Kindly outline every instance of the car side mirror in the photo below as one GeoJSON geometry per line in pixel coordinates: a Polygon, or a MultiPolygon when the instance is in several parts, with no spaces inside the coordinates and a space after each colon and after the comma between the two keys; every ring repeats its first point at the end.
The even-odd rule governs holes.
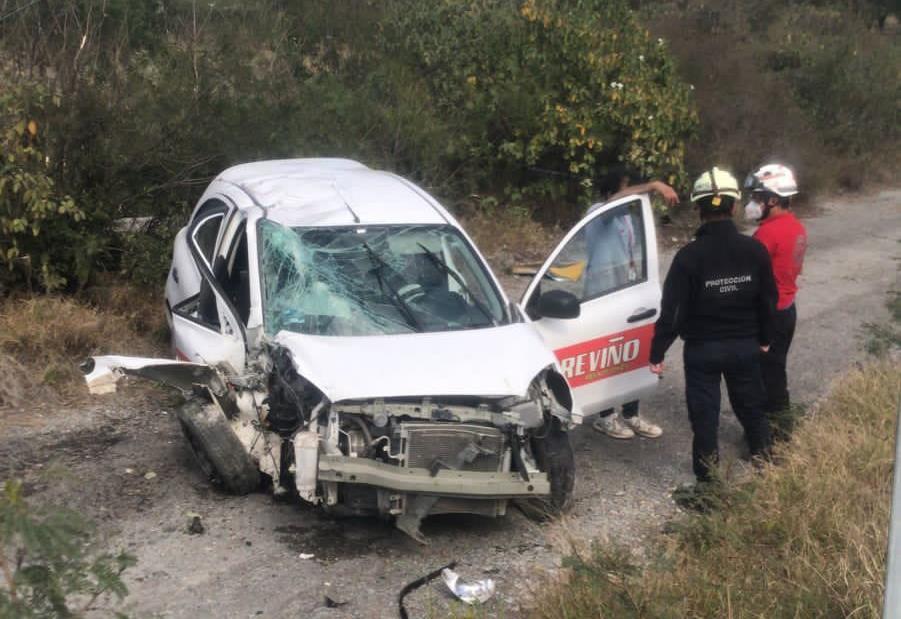
{"type": "Polygon", "coordinates": [[[538,300],[537,309],[539,317],[544,317],[562,319],[573,319],[580,316],[580,300],[573,294],[563,290],[551,290],[541,294],[538,300]]]}

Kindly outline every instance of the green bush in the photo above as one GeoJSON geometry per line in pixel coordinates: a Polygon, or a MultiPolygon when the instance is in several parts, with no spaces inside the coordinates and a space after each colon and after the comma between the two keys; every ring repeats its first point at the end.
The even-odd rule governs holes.
{"type": "MultiPolygon", "coordinates": [[[[21,279],[30,285],[34,276],[44,288],[51,290],[66,284],[64,264],[74,264],[77,272],[82,254],[74,250],[72,243],[77,235],[77,226],[86,216],[70,196],[58,192],[49,167],[49,162],[39,146],[42,140],[41,128],[25,108],[25,96],[21,89],[13,88],[0,93],[0,202],[0,282],[21,279]]],[[[30,98],[34,107],[43,104],[46,96],[38,89],[30,98]]]]}
{"type": "Polygon", "coordinates": [[[683,181],[682,159],[685,139],[691,136],[696,124],[689,88],[678,79],[663,42],[651,38],[624,1],[588,0],[569,2],[529,0],[518,5],[504,0],[461,0],[435,4],[406,0],[393,2],[382,35],[387,50],[415,68],[431,96],[433,107],[455,129],[444,147],[449,167],[466,170],[466,176],[479,188],[501,189],[516,202],[526,198],[548,203],[570,200],[570,216],[593,196],[592,184],[613,165],[625,163],[647,174],[683,181]]]}
{"type": "Polygon", "coordinates": [[[35,508],[25,501],[20,482],[7,481],[0,496],[0,602],[0,617],[35,618],[80,617],[95,607],[99,601],[111,596],[120,601],[129,593],[121,578],[123,572],[135,564],[135,559],[126,553],[112,554],[97,551],[90,544],[91,529],[88,523],[76,513],[62,508],[35,508]]]}
{"type": "MultiPolygon", "coordinates": [[[[409,0],[272,3],[230,0],[209,4],[120,0],[66,0],[26,5],[0,22],[0,83],[21,85],[19,104],[4,100],[2,131],[21,126],[17,109],[28,109],[40,128],[39,143],[27,160],[30,174],[41,174],[40,199],[56,208],[27,250],[42,271],[38,284],[45,288],[82,286],[95,269],[122,272],[142,282],[159,281],[164,275],[172,237],[211,178],[230,164],[256,159],[304,156],[347,156],[402,173],[454,203],[474,193],[505,195],[504,203],[543,205],[547,219],[570,219],[592,195],[591,184],[613,164],[625,162],[647,173],[681,179],[683,142],[696,125],[689,90],[677,80],[666,49],[636,23],[625,0],[536,1],[472,0],[426,3],[409,0]],[[119,235],[114,220],[149,215],[156,218],[148,238],[119,235]]],[[[14,283],[25,283],[24,271],[18,270],[14,283]]]]}
{"type": "Polygon", "coordinates": [[[901,49],[892,37],[886,37],[859,18],[850,20],[846,9],[828,6],[793,6],[783,18],[785,22],[775,27],[774,39],[779,41],[781,51],[797,58],[797,62],[784,70],[799,103],[809,114],[830,144],[854,156],[862,156],[882,150],[884,145],[896,146],[901,134],[901,49]]]}
{"type": "Polygon", "coordinates": [[[3,141],[4,178],[27,174],[4,190],[1,268],[7,285],[78,289],[97,269],[123,273],[141,282],[159,282],[164,275],[172,238],[210,178],[231,164],[255,159],[303,156],[347,156],[410,177],[454,205],[475,194],[530,211],[544,221],[568,223],[594,195],[593,182],[618,163],[683,185],[686,165],[699,168],[717,160],[744,169],[774,155],[796,164],[806,185],[875,168],[896,169],[899,117],[898,42],[872,26],[887,15],[889,1],[733,2],[629,2],[625,0],[364,0],[301,0],[289,3],[229,0],[203,4],[165,0],[154,4],[129,0],[64,0],[26,4],[0,21],[0,137],[3,141]],[[149,237],[120,236],[112,222],[133,215],[155,217],[149,237]],[[630,6],[665,39],[650,36],[630,6]],[[36,120],[36,136],[26,130],[36,120]]]}

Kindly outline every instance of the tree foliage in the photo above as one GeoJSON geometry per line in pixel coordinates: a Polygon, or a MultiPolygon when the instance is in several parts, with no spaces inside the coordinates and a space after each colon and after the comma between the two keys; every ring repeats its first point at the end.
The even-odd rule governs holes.
{"type": "Polygon", "coordinates": [[[79,617],[110,597],[120,601],[129,593],[121,578],[123,572],[135,564],[135,559],[126,553],[111,554],[99,551],[91,545],[91,526],[77,513],[61,508],[38,508],[29,505],[24,498],[21,483],[14,481],[6,481],[0,501],[0,617],[36,618],[79,617]]]}
{"type": "MultiPolygon", "coordinates": [[[[583,209],[595,178],[616,163],[628,163],[648,173],[682,178],[682,144],[695,125],[690,92],[676,77],[666,49],[637,24],[625,0],[450,0],[438,3],[407,0],[268,3],[261,0],[199,3],[176,0],[62,0],[23,5],[0,22],[0,82],[9,95],[0,100],[3,136],[33,119],[39,129],[35,140],[16,143],[16,165],[32,174],[42,211],[41,233],[26,247],[19,231],[15,261],[28,254],[43,287],[77,288],[90,277],[91,269],[119,270],[145,280],[158,280],[165,272],[174,233],[211,177],[231,164],[255,159],[306,156],[346,156],[414,178],[452,203],[474,193],[499,196],[504,204],[536,204],[551,214],[546,219],[569,219],[583,209]],[[134,216],[154,216],[153,224],[139,236],[117,234],[113,221],[134,216]]],[[[28,208],[19,196],[8,218],[17,222],[28,208]]],[[[27,281],[25,269],[12,271],[19,283],[27,281]]]]}
{"type": "Polygon", "coordinates": [[[640,3],[640,17],[655,32],[666,38],[684,78],[694,84],[700,119],[699,138],[689,143],[685,164],[696,169],[718,160],[745,171],[769,160],[781,160],[796,167],[805,197],[814,192],[828,193],[839,188],[858,188],[864,181],[893,182],[901,157],[898,146],[901,135],[901,41],[895,30],[899,8],[895,0],[805,0],[789,3],[779,0],[744,1],[724,0],[647,0],[640,3]]]}
{"type": "MultiPolygon", "coordinates": [[[[57,189],[47,160],[40,147],[40,126],[27,112],[23,105],[24,98],[19,91],[0,93],[0,182],[0,267],[4,267],[0,280],[21,278],[30,284],[34,274],[45,289],[54,289],[66,283],[60,264],[79,263],[80,252],[74,251],[75,227],[85,216],[71,197],[60,193],[57,189]]],[[[37,106],[43,102],[44,97],[39,92],[30,98],[37,106]]]]}
{"type": "Polygon", "coordinates": [[[383,36],[387,48],[416,68],[442,117],[458,127],[446,148],[449,158],[483,184],[499,180],[508,194],[582,203],[593,196],[592,183],[611,166],[624,163],[644,173],[669,178],[671,182],[683,181],[683,149],[696,124],[689,87],[678,79],[663,41],[654,39],[638,24],[626,2],[603,0],[558,1],[552,0],[528,0],[517,5],[503,0],[462,0],[434,4],[410,0],[395,2],[383,36]]]}

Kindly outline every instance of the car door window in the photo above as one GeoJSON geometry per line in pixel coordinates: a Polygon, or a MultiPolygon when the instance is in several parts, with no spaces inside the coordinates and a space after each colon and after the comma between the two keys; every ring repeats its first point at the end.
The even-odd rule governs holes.
{"type": "Polygon", "coordinates": [[[249,318],[251,302],[249,278],[249,266],[246,228],[243,222],[235,237],[235,241],[232,245],[232,249],[227,255],[222,257],[222,266],[216,275],[224,293],[231,302],[237,313],[239,318],[246,326],[249,318]]]}
{"type": "MultiPolygon", "coordinates": [[[[201,206],[189,229],[190,242],[198,270],[205,268],[215,276],[218,264],[214,254],[229,207],[220,199],[210,199],[201,206]]],[[[220,330],[220,320],[215,294],[206,278],[201,276],[199,294],[175,309],[180,313],[213,329],[220,330]]]]}
{"type": "Polygon", "coordinates": [[[582,227],[559,252],[545,274],[530,303],[540,294],[552,290],[564,290],[576,296],[581,303],[648,281],[647,251],[641,202],[636,200],[617,207],[597,217],[582,227]]]}
{"type": "Polygon", "coordinates": [[[193,228],[192,237],[192,241],[200,255],[206,262],[208,267],[212,265],[212,260],[220,230],[225,214],[224,212],[215,212],[199,217],[193,228]]]}

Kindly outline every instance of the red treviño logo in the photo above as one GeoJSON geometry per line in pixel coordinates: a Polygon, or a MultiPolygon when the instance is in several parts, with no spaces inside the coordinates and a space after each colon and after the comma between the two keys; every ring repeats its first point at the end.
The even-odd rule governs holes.
{"type": "Polygon", "coordinates": [[[570,386],[574,388],[637,369],[648,364],[651,340],[655,325],[650,324],[636,328],[572,345],[555,351],[557,357],[570,386]]]}

